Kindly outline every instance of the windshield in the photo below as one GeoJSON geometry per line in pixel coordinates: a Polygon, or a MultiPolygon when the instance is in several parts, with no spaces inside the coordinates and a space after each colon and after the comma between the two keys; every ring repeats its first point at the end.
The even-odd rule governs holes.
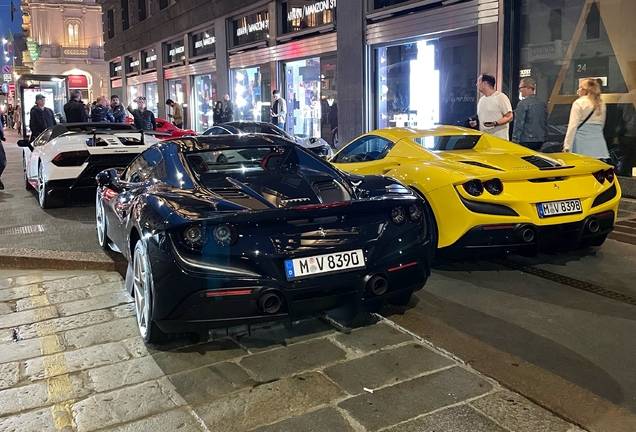
{"type": "Polygon", "coordinates": [[[425,148],[432,151],[460,150],[473,149],[481,137],[481,135],[452,135],[448,136],[426,136],[411,138],[411,139],[425,148]]]}

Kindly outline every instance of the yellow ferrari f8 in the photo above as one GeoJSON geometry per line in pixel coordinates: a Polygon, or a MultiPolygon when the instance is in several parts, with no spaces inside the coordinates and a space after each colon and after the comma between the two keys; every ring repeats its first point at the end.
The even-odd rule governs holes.
{"type": "Polygon", "coordinates": [[[611,166],[599,160],[571,153],[543,154],[502,139],[470,129],[452,126],[438,126],[427,130],[396,128],[377,130],[361,136],[342,148],[331,160],[338,168],[351,173],[386,175],[397,179],[414,189],[427,199],[436,224],[437,247],[439,252],[478,251],[512,251],[531,255],[540,250],[558,250],[601,245],[613,228],[618,209],[621,191],[611,166]]]}

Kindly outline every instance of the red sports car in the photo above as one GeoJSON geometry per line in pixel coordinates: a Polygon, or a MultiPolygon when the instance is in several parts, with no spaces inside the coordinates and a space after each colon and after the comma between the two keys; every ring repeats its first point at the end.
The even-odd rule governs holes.
{"type": "MultiPolygon", "coordinates": [[[[173,124],[167,120],[162,118],[156,118],[156,124],[158,132],[163,132],[170,133],[170,137],[158,137],[161,139],[177,138],[185,136],[192,136],[196,135],[196,131],[189,129],[185,130],[177,127],[173,124]]],[[[127,123],[134,123],[134,121],[130,116],[126,120],[127,123]]]]}

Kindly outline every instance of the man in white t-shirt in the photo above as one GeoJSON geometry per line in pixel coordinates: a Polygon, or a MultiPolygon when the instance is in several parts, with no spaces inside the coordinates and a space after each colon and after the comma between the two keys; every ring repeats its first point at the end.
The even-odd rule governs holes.
{"type": "MultiPolygon", "coordinates": [[[[513,119],[513,113],[510,101],[506,95],[500,92],[495,90],[495,80],[494,76],[487,74],[481,74],[477,81],[477,90],[484,95],[479,99],[477,111],[480,131],[491,134],[500,138],[507,140],[509,139],[509,124],[513,119]]],[[[469,121],[470,127],[475,127],[477,122],[471,118],[469,121]]]]}

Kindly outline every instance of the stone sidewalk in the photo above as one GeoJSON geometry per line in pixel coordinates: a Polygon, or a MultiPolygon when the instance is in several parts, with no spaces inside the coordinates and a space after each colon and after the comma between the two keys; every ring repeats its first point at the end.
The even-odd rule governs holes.
{"type": "Polygon", "coordinates": [[[118,273],[94,271],[56,271],[0,270],[0,430],[10,432],[73,431],[171,431],[258,432],[299,431],[360,432],[364,431],[529,432],[572,432],[580,430],[400,329],[389,321],[362,314],[350,334],[341,333],[320,318],[299,321],[291,332],[276,324],[230,335],[217,335],[212,341],[191,346],[185,339],[166,346],[145,346],[138,335],[133,307],[118,273]]]}

